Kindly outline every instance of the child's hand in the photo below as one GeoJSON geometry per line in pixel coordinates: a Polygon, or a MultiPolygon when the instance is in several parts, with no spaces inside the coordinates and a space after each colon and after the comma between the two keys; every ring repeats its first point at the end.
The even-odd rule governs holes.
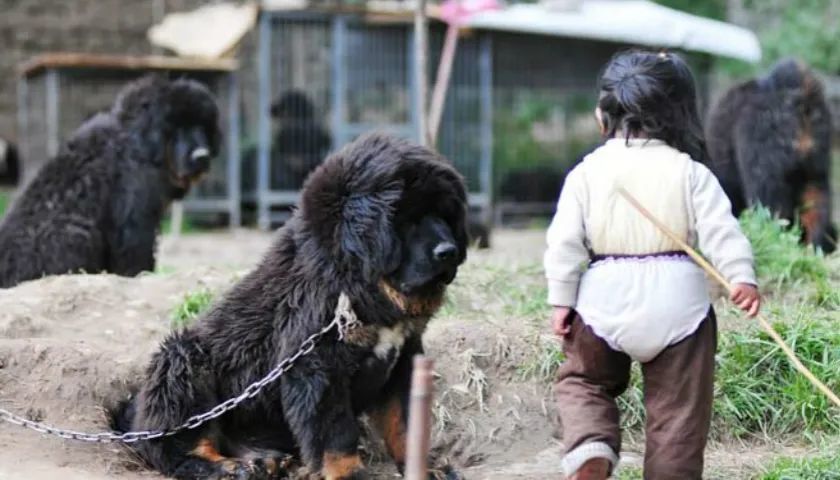
{"type": "Polygon", "coordinates": [[[759,293],[756,287],[750,284],[741,283],[734,285],[730,293],[730,300],[738,306],[742,310],[746,312],[749,317],[755,317],[759,311],[761,302],[759,293]]]}
{"type": "Polygon", "coordinates": [[[565,322],[570,313],[570,307],[554,307],[551,318],[551,326],[554,333],[559,336],[565,336],[571,331],[571,325],[565,322]]]}

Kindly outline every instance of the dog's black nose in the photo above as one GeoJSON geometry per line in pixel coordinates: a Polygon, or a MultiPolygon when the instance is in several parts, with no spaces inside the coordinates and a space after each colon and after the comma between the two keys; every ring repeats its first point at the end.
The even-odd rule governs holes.
{"type": "Polygon", "coordinates": [[[435,247],[433,251],[434,259],[440,262],[450,262],[456,259],[458,251],[457,247],[453,244],[449,242],[442,242],[435,247]]]}

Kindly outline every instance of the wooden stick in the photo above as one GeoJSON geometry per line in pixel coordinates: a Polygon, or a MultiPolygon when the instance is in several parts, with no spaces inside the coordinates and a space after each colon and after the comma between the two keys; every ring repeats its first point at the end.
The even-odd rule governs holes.
{"type": "Polygon", "coordinates": [[[183,224],[183,203],[180,201],[174,201],[171,205],[171,211],[170,234],[175,238],[179,238],[182,232],[183,224]]]}
{"type": "Polygon", "coordinates": [[[443,113],[446,96],[450,82],[450,78],[453,64],[456,53],[459,33],[459,27],[454,22],[449,24],[446,34],[444,45],[438,67],[436,80],[431,99],[431,104],[429,114],[429,132],[430,146],[434,147],[436,144],[439,128],[443,113]]]}
{"type": "Polygon", "coordinates": [[[417,116],[418,126],[418,140],[421,145],[429,146],[427,107],[428,84],[427,73],[428,43],[428,24],[426,8],[427,0],[418,0],[416,7],[414,21],[414,70],[416,87],[417,91],[414,99],[415,103],[414,108],[417,116]]]}
{"type": "Polygon", "coordinates": [[[409,422],[407,434],[405,480],[426,480],[428,473],[428,460],[430,444],[431,410],[433,394],[433,361],[421,355],[416,355],[414,359],[414,365],[410,398],[409,422]]]}
{"type": "MultiPolygon", "coordinates": [[[[692,248],[682,239],[672,231],[643,206],[623,187],[618,187],[617,192],[650,221],[664,234],[676,243],[704,270],[731,293],[732,285],[701,255],[692,248]]],[[[818,389],[824,394],[836,405],[840,408],[840,398],[822,382],[799,360],[794,351],[790,348],[767,320],[758,314],[757,319],[761,325],[787,356],[795,368],[801,373],[818,389]]]]}

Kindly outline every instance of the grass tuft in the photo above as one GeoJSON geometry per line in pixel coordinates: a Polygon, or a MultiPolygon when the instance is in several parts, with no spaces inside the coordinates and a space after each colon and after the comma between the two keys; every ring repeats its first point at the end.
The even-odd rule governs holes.
{"type": "Polygon", "coordinates": [[[10,194],[5,191],[0,191],[0,219],[4,215],[9,205],[10,201],[10,194]]]}
{"type": "MultiPolygon", "coordinates": [[[[713,427],[713,436],[719,439],[738,438],[760,435],[771,438],[792,434],[840,433],[840,419],[827,399],[809,383],[807,379],[796,371],[787,358],[767,334],[754,327],[742,330],[721,331],[718,348],[713,427]]],[[[840,332],[835,321],[827,317],[820,317],[816,311],[803,304],[794,308],[782,310],[779,317],[790,315],[789,322],[775,322],[774,327],[794,350],[805,365],[835,391],[840,390],[840,332]]],[[[630,434],[640,431],[644,424],[643,389],[638,371],[634,371],[628,391],[619,398],[623,426],[630,434]]]]}
{"type": "Polygon", "coordinates": [[[790,225],[785,221],[775,217],[766,207],[754,207],[743,212],[740,218],[741,227],[752,244],[757,273],[762,284],[771,285],[778,289],[784,286],[805,282],[813,283],[825,288],[829,277],[829,271],[823,255],[812,248],[800,244],[801,230],[798,225],[790,225]]]}
{"type": "Polygon", "coordinates": [[[840,455],[836,455],[814,457],[812,458],[783,458],[776,461],[763,473],[755,477],[758,480],[840,480],[840,455]]]}
{"type": "Polygon", "coordinates": [[[534,379],[543,382],[547,382],[552,380],[558,368],[565,358],[562,349],[561,341],[555,338],[553,334],[535,335],[534,348],[534,352],[526,357],[526,361],[518,367],[518,372],[521,378],[526,379],[534,379]]]}
{"type": "Polygon", "coordinates": [[[203,313],[210,305],[213,299],[213,295],[208,289],[204,289],[186,294],[182,303],[177,306],[173,311],[171,315],[171,327],[174,329],[183,329],[189,327],[197,317],[203,313]]]}

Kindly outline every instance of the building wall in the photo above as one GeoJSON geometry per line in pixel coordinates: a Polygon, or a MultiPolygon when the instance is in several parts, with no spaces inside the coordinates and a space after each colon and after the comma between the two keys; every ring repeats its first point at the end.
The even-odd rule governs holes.
{"type": "Polygon", "coordinates": [[[205,2],[198,0],[0,0],[0,97],[0,137],[16,140],[16,89],[17,67],[26,60],[42,53],[58,51],[70,51],[90,53],[131,54],[153,54],[153,48],[146,38],[146,32],[156,19],[165,13],[193,8],[205,2]]]}

